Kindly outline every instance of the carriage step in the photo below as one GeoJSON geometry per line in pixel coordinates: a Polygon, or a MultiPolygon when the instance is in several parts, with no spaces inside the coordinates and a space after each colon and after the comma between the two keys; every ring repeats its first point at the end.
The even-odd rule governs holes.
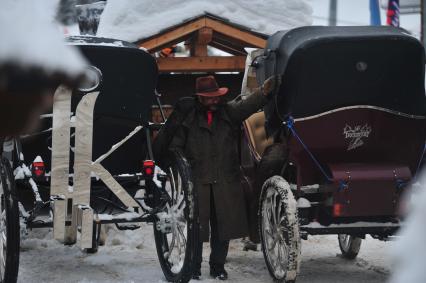
{"type": "Polygon", "coordinates": [[[324,226],[316,222],[314,222],[307,225],[301,225],[300,228],[301,232],[306,232],[311,235],[332,234],[348,234],[353,235],[360,234],[358,235],[370,234],[374,234],[382,235],[380,234],[392,235],[400,228],[401,224],[399,223],[388,222],[384,223],[364,222],[347,223],[335,224],[331,224],[327,226],[324,226]]]}
{"type": "Polygon", "coordinates": [[[53,222],[51,221],[36,220],[32,222],[27,224],[27,228],[31,229],[36,228],[52,228],[53,226],[53,222]]]}
{"type": "Polygon", "coordinates": [[[117,229],[122,230],[136,230],[140,228],[141,228],[141,226],[133,224],[127,225],[121,225],[117,223],[116,224],[117,229]]]}

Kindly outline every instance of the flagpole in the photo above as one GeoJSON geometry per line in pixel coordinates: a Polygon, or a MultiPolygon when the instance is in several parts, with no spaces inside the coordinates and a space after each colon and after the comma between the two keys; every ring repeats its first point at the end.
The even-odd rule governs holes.
{"type": "Polygon", "coordinates": [[[421,0],[421,42],[422,42],[424,47],[426,47],[426,39],[425,35],[426,27],[426,9],[425,11],[426,5],[426,0],[421,0]]]}
{"type": "Polygon", "coordinates": [[[379,26],[381,25],[381,21],[379,4],[379,0],[370,0],[370,25],[379,26]]]}
{"type": "Polygon", "coordinates": [[[336,26],[337,24],[337,0],[329,0],[329,26],[336,26]]]}

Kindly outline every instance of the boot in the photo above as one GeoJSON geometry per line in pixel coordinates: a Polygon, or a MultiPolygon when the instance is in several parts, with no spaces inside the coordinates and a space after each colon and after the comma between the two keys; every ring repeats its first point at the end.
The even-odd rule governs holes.
{"type": "Polygon", "coordinates": [[[227,280],[228,278],[228,274],[224,268],[224,265],[212,265],[210,268],[210,276],[211,276],[216,279],[221,280],[227,280]]]}

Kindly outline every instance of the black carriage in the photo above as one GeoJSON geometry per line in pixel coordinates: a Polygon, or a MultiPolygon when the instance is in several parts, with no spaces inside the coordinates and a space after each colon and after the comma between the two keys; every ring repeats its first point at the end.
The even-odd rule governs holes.
{"type": "Polygon", "coordinates": [[[261,242],[267,267],[272,277],[281,282],[294,281],[299,268],[300,254],[300,238],[306,239],[308,235],[327,234],[338,234],[339,246],[345,258],[356,258],[362,240],[367,234],[384,241],[393,235],[401,225],[398,209],[402,195],[418,171],[424,150],[426,135],[426,103],[424,85],[425,52],[419,41],[403,30],[391,27],[303,27],[292,30],[278,32],[269,38],[264,54],[253,61],[259,84],[272,75],[281,75],[283,82],[263,112],[256,113],[245,121],[241,155],[241,164],[246,177],[243,183],[250,194],[251,223],[256,223],[251,230],[252,238],[261,242]]]}
{"type": "Polygon", "coordinates": [[[198,230],[195,217],[197,207],[188,164],[184,157],[176,153],[169,153],[167,168],[159,168],[153,155],[151,142],[154,131],[159,129],[161,125],[150,122],[152,104],[160,102],[155,91],[158,70],[155,60],[150,54],[134,45],[120,40],[84,36],[68,38],[68,44],[77,46],[89,63],[84,81],[77,90],[59,86],[55,92],[53,109],[40,117],[43,126],[39,132],[4,142],[1,174],[2,244],[1,263],[3,283],[16,281],[19,262],[19,241],[20,230],[48,227],[53,227],[53,237],[65,244],[79,243],[86,252],[96,252],[101,241],[101,228],[103,224],[114,223],[121,230],[136,230],[139,222],[153,222],[155,242],[161,267],[167,280],[175,282],[188,282],[192,276],[193,245],[198,241],[198,230]]]}

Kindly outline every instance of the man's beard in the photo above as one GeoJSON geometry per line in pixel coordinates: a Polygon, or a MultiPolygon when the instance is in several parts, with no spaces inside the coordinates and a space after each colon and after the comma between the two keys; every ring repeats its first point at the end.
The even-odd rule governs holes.
{"type": "Polygon", "coordinates": [[[204,106],[205,110],[212,111],[214,112],[220,109],[225,103],[222,101],[219,102],[219,103],[206,106],[204,106]]]}

